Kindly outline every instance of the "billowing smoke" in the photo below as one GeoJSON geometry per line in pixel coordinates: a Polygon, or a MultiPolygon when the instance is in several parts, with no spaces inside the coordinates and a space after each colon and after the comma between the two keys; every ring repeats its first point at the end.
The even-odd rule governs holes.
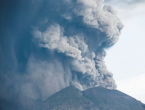
{"type": "Polygon", "coordinates": [[[121,29],[123,28],[123,24],[122,24],[117,16],[117,12],[110,6],[103,6],[103,0],[45,0],[21,1],[21,0],[16,2],[14,7],[19,10],[6,11],[8,12],[13,12],[13,16],[9,15],[5,15],[3,22],[7,22],[7,24],[1,23],[3,27],[2,38],[0,46],[0,58],[1,64],[0,72],[0,77],[2,80],[0,83],[0,96],[1,102],[7,101],[11,103],[15,98],[15,104],[19,103],[24,106],[35,103],[40,100],[45,100],[51,95],[60,90],[70,85],[74,86],[81,90],[84,90],[93,87],[101,86],[110,89],[115,89],[116,86],[112,73],[107,70],[104,60],[106,53],[103,48],[110,47],[118,41],[121,29]],[[11,20],[6,19],[8,17],[14,18],[11,20]]]}

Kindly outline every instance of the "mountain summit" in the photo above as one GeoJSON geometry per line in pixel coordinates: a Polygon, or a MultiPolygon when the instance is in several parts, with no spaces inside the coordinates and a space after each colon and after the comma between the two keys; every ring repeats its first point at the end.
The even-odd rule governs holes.
{"type": "Polygon", "coordinates": [[[37,109],[38,110],[145,110],[145,105],[139,101],[117,90],[110,90],[105,88],[99,87],[91,88],[87,90],[83,91],[79,91],[79,90],[72,86],[70,86],[58,92],[51,96],[40,105],[37,109]]]}

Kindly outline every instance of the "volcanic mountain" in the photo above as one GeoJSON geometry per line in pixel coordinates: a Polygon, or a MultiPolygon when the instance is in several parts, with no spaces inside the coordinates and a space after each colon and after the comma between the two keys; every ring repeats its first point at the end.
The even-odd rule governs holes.
{"type": "Polygon", "coordinates": [[[91,88],[87,90],[83,91],[79,91],[79,90],[72,86],[70,86],[58,92],[51,96],[36,108],[36,110],[145,110],[145,106],[144,104],[128,95],[121,92],[117,90],[110,90],[105,88],[99,87],[91,88]]]}

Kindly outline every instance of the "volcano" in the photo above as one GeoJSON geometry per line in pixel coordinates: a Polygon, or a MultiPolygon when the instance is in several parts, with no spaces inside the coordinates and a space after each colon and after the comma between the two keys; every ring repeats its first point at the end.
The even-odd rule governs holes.
{"type": "Polygon", "coordinates": [[[41,104],[37,108],[37,110],[145,110],[145,106],[144,104],[128,95],[117,90],[112,90],[101,87],[90,88],[90,89],[84,91],[80,91],[74,87],[72,86],[70,86],[58,92],[51,96],[41,104]]]}

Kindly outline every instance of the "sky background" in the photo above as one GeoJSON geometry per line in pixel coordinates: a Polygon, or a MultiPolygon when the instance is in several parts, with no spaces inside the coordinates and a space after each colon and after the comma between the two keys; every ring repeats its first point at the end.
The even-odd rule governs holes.
{"type": "Polygon", "coordinates": [[[106,64],[109,70],[113,73],[115,81],[116,81],[118,90],[119,90],[126,93],[131,96],[145,103],[145,56],[145,28],[145,0],[126,0],[128,1],[122,0],[123,1],[115,0],[106,0],[104,4],[111,5],[118,11],[118,15],[124,25],[124,30],[123,28],[122,33],[118,42],[114,46],[109,49],[106,49],[107,55],[105,59],[106,64]]]}

